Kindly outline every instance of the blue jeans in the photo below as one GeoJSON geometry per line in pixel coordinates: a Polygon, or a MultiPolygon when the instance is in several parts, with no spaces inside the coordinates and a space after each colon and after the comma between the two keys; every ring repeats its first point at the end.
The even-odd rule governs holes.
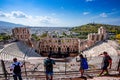
{"type": "Polygon", "coordinates": [[[18,74],[13,75],[14,80],[18,80],[19,79],[20,80],[22,80],[21,73],[16,73],[18,74]],[[16,78],[18,77],[18,79],[16,78]]]}

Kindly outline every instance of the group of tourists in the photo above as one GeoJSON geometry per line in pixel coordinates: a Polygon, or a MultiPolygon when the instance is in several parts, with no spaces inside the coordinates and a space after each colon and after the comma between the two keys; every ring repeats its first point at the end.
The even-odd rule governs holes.
{"type": "MultiPolygon", "coordinates": [[[[53,80],[53,65],[55,65],[55,62],[52,58],[51,60],[51,55],[47,55],[49,56],[44,60],[44,65],[46,77],[46,80],[53,80]]],[[[17,58],[15,58],[14,57],[13,62],[10,67],[10,71],[13,71],[13,76],[14,80],[17,80],[17,76],[19,80],[22,80],[21,73],[21,66],[22,68],[24,64],[20,63],[22,62],[17,61],[17,58]]],[[[105,71],[107,75],[109,74],[108,70],[108,66],[110,70],[111,68],[112,62],[112,58],[109,56],[107,52],[102,52],[104,53],[100,54],[100,56],[104,56],[103,59],[101,70],[101,72],[99,74],[100,77],[105,71]]],[[[84,70],[88,69],[89,67],[87,60],[86,56],[85,58],[81,53],[79,56],[79,59],[76,58],[76,61],[79,62],[80,62],[80,66],[79,70],[81,75],[81,78],[84,74],[84,70]]],[[[120,68],[119,71],[120,73],[120,68]]]]}

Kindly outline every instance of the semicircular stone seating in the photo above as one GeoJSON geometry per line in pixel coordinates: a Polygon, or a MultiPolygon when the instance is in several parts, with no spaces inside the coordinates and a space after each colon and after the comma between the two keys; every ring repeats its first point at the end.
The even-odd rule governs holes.
{"type": "Polygon", "coordinates": [[[8,46],[4,48],[1,52],[1,54],[0,54],[2,59],[5,60],[11,60],[15,57],[19,59],[19,60],[23,60],[25,56],[26,60],[28,57],[40,57],[40,55],[35,52],[34,49],[30,48],[22,42],[15,42],[13,43],[12,43],[8,46]]]}

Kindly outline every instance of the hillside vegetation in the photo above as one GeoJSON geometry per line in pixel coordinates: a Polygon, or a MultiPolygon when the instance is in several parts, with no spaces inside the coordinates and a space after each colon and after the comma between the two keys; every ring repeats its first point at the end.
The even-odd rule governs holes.
{"type": "MultiPolygon", "coordinates": [[[[79,26],[74,27],[70,30],[76,33],[78,33],[78,37],[81,38],[87,38],[87,35],[90,33],[97,33],[98,29],[98,28],[102,26],[106,28],[108,32],[115,35],[120,34],[120,26],[113,25],[103,24],[90,23],[85,25],[79,26]]],[[[116,36],[111,36],[114,37],[116,36]]]]}
{"type": "Polygon", "coordinates": [[[98,31],[98,28],[102,26],[106,28],[108,32],[119,34],[120,34],[120,26],[113,25],[103,24],[90,23],[90,24],[83,25],[81,26],[77,26],[71,29],[71,31],[79,33],[83,32],[90,33],[94,33],[98,31]]]}

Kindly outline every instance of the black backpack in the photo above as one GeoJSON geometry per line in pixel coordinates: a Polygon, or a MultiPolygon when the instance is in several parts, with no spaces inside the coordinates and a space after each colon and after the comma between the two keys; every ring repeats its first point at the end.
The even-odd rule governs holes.
{"type": "Polygon", "coordinates": [[[14,66],[14,70],[12,71],[16,74],[21,72],[21,69],[19,64],[21,63],[16,64],[18,65],[14,64],[13,63],[14,66]]]}
{"type": "Polygon", "coordinates": [[[53,70],[52,59],[51,61],[50,59],[46,61],[46,70],[48,71],[52,71],[53,70]]]}

